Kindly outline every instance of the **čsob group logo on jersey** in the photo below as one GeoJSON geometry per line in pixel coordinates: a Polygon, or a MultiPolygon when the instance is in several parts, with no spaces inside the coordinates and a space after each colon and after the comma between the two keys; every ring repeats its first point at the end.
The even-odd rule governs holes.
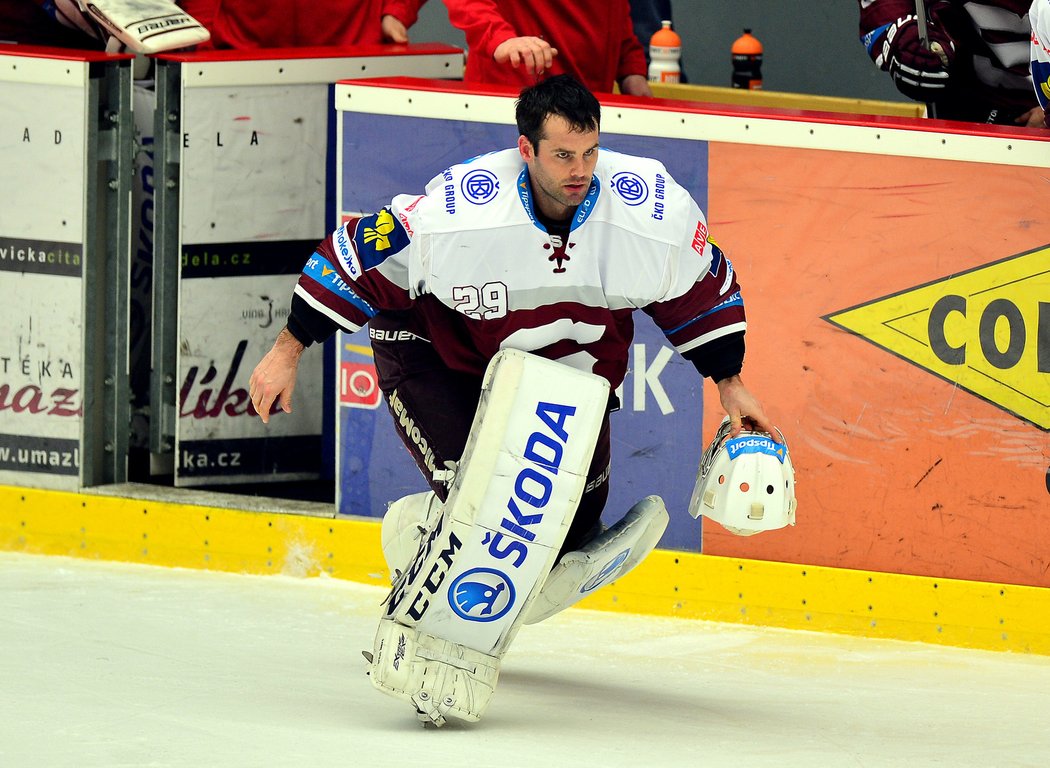
{"type": "Polygon", "coordinates": [[[481,622],[493,622],[505,616],[515,602],[515,589],[510,579],[500,571],[489,568],[474,568],[462,574],[453,581],[448,591],[449,604],[457,615],[468,621],[481,622]]]}
{"type": "Polygon", "coordinates": [[[492,172],[478,169],[470,172],[461,180],[461,191],[466,200],[476,205],[483,205],[494,199],[499,189],[499,184],[496,176],[492,172]]]}
{"type": "Polygon", "coordinates": [[[648,198],[648,188],[643,179],[633,172],[619,172],[612,177],[610,184],[614,192],[630,206],[638,206],[648,198]]]}

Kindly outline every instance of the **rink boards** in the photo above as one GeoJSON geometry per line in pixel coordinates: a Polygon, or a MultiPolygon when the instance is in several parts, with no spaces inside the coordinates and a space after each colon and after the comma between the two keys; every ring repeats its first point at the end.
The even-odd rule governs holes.
{"type": "MultiPolygon", "coordinates": [[[[751,330],[745,380],[762,398],[790,441],[799,483],[799,524],[792,529],[741,540],[708,523],[702,531],[683,514],[682,498],[691,486],[701,435],[710,435],[721,414],[712,389],[702,407],[694,372],[666,353],[666,343],[641,319],[618,415],[612,516],[646,493],[666,493],[673,522],[668,541],[640,569],[582,603],[590,607],[854,633],[994,649],[1050,653],[1047,603],[1050,533],[1047,528],[1050,390],[1050,250],[1044,199],[1050,140],[1008,129],[968,130],[933,121],[863,120],[765,110],[735,111],[664,101],[645,106],[612,96],[604,100],[603,140],[613,149],[658,155],[707,209],[713,234],[742,274],[751,330]]],[[[344,338],[336,382],[340,429],[371,442],[338,451],[359,481],[341,475],[339,508],[261,500],[248,510],[239,499],[117,485],[72,492],[0,486],[0,548],[247,572],[319,574],[385,584],[375,517],[403,482],[419,481],[368,391],[368,344],[344,338]]],[[[513,96],[423,80],[341,83],[333,95],[340,120],[377,129],[361,149],[373,163],[369,190],[380,197],[421,181],[405,169],[454,162],[484,149],[479,135],[506,144],[513,96]],[[405,143],[433,136],[436,128],[467,149],[452,156],[405,143]]],[[[377,203],[340,196],[340,216],[377,203]]],[[[347,174],[346,144],[338,143],[338,167],[347,174]]]]}
{"type": "MultiPolygon", "coordinates": [[[[602,146],[658,158],[707,211],[710,231],[739,273],[749,325],[743,378],[787,436],[797,474],[798,524],[791,529],[740,539],[705,521],[701,532],[685,512],[700,450],[723,416],[713,386],[701,396],[698,378],[641,312],[637,316],[630,370],[620,392],[623,408],[613,415],[613,468],[608,523],[647,493],[663,494],[672,520],[660,546],[715,555],[957,579],[1050,587],[1050,529],[1043,523],[1050,499],[1050,226],[1044,203],[1050,136],[1035,132],[936,121],[733,108],[609,97],[603,99],[602,146]]],[[[504,147],[514,140],[513,98],[500,91],[477,92],[459,84],[400,79],[344,82],[336,87],[340,215],[379,208],[399,191],[422,188],[438,165],[504,147]],[[463,158],[452,154],[449,145],[469,148],[463,158]]],[[[370,433],[359,403],[348,402],[340,388],[339,510],[360,515],[380,515],[382,506],[359,495],[369,484],[395,497],[423,487],[381,416],[370,433]]],[[[340,348],[341,362],[364,368],[370,364],[367,342],[349,337],[340,348]]],[[[656,206],[654,193],[638,204],[656,206]]]]}
{"type": "MultiPolygon", "coordinates": [[[[584,608],[819,631],[992,650],[1050,654],[1050,591],[1038,588],[657,550],[631,573],[578,603],[584,608]]],[[[159,500],[155,492],[141,487],[115,487],[104,493],[74,493],[0,486],[0,549],[240,573],[290,575],[300,577],[328,576],[381,586],[391,583],[380,551],[380,527],[377,521],[319,516],[317,507],[263,499],[249,500],[250,508],[231,509],[230,497],[193,492],[178,494],[177,500],[159,500]]]]}

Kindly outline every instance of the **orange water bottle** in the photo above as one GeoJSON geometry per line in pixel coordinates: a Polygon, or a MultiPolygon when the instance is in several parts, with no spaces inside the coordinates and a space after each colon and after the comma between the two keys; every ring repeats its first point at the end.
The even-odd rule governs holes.
{"type": "Polygon", "coordinates": [[[648,81],[656,83],[679,83],[681,76],[680,60],[681,50],[681,37],[671,29],[671,21],[663,20],[661,29],[656,31],[651,37],[649,46],[650,60],[648,71],[648,81]]]}
{"type": "Polygon", "coordinates": [[[745,27],[743,35],[733,42],[731,49],[731,55],[733,68],[732,79],[732,87],[746,89],[762,89],[761,65],[763,56],[763,47],[760,41],[751,34],[751,29],[745,27]]]}

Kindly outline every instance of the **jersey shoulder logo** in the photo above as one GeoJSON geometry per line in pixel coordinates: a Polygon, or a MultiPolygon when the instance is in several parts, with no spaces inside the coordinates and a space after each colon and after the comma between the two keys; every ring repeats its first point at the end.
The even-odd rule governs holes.
{"type": "Polygon", "coordinates": [[[610,182],[610,185],[614,192],[629,206],[636,206],[642,204],[649,196],[648,186],[639,174],[627,171],[615,173],[610,182]]]}
{"type": "Polygon", "coordinates": [[[391,213],[388,209],[383,209],[376,217],[374,226],[364,226],[364,242],[368,244],[372,244],[376,251],[389,249],[391,245],[390,240],[390,236],[394,229],[395,225],[393,217],[391,213]]]}
{"type": "Polygon", "coordinates": [[[487,170],[477,168],[464,176],[461,182],[461,190],[464,197],[467,201],[476,205],[484,205],[495,198],[499,190],[499,182],[495,174],[487,170]]]}
{"type": "MultiPolygon", "coordinates": [[[[379,212],[360,219],[354,233],[356,249],[363,270],[368,270],[382,263],[385,259],[407,247],[410,242],[410,237],[403,224],[397,221],[389,208],[385,208],[379,212]]],[[[357,275],[351,275],[356,279],[357,275]]]]}

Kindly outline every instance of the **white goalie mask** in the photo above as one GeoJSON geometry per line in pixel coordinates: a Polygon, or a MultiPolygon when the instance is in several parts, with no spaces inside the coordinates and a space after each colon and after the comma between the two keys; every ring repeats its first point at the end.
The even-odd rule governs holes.
{"type": "Polygon", "coordinates": [[[695,518],[702,515],[716,521],[734,534],[746,536],[795,524],[794,473],[784,435],[777,430],[779,442],[765,432],[743,431],[736,437],[730,439],[731,423],[726,416],[701,458],[696,482],[689,506],[689,513],[695,518]]]}

